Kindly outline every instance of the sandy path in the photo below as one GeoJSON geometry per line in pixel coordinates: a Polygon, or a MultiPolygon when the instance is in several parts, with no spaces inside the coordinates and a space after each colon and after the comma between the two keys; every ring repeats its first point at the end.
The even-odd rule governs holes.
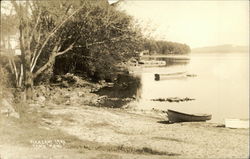
{"type": "MultiPolygon", "coordinates": [[[[128,147],[134,149],[141,149],[148,148],[160,152],[165,152],[165,157],[184,158],[248,158],[249,140],[249,129],[232,129],[216,127],[216,124],[206,123],[189,123],[167,124],[162,123],[166,118],[158,114],[154,115],[144,112],[136,113],[132,113],[128,110],[116,109],[109,109],[83,106],[83,107],[62,106],[58,107],[54,106],[47,110],[50,113],[54,115],[54,118],[47,119],[45,126],[53,128],[58,128],[68,133],[76,136],[82,140],[94,142],[101,146],[108,147],[128,147]]],[[[153,156],[156,158],[164,156],[153,156]]]]}

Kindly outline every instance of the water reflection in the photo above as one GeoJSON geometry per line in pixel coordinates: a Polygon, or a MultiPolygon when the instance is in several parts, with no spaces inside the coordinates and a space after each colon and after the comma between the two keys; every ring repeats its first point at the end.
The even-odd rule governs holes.
{"type": "Polygon", "coordinates": [[[248,101],[248,83],[249,79],[248,74],[248,54],[215,54],[195,54],[191,56],[191,60],[184,64],[179,62],[171,61],[167,67],[162,67],[144,68],[138,73],[141,78],[140,97],[138,100],[138,109],[151,109],[153,108],[163,110],[172,109],[189,113],[209,113],[213,115],[212,122],[223,122],[225,118],[248,118],[249,114],[248,101]],[[196,99],[193,101],[178,103],[160,102],[152,101],[152,99],[161,98],[170,98],[168,97],[191,98],[196,99]],[[182,77],[173,76],[157,81],[154,80],[154,74],[168,74],[175,73],[178,72],[186,72],[182,77]]]}
{"type": "Polygon", "coordinates": [[[141,58],[145,60],[151,60],[164,61],[166,62],[166,66],[170,66],[181,65],[187,65],[190,61],[190,59],[188,58],[176,58],[170,57],[172,58],[166,57],[157,57],[151,58],[153,57],[148,57],[146,58],[141,58]]]}
{"type": "Polygon", "coordinates": [[[103,96],[107,96],[108,98],[102,104],[102,106],[112,107],[115,108],[119,108],[124,105],[131,101],[133,99],[138,99],[142,97],[140,97],[141,87],[141,82],[140,77],[136,76],[132,76],[128,74],[119,74],[115,83],[113,87],[105,87],[96,92],[97,94],[103,96]]]}
{"type": "Polygon", "coordinates": [[[122,75],[119,77],[115,87],[102,89],[98,93],[101,95],[107,95],[111,98],[120,98],[117,100],[107,100],[104,105],[115,107],[120,107],[130,101],[128,100],[122,100],[128,98],[136,98],[138,109],[150,110],[153,109],[164,110],[171,109],[182,112],[191,113],[205,113],[213,115],[211,122],[223,123],[225,118],[249,118],[249,99],[248,101],[249,94],[248,90],[249,86],[249,68],[248,54],[215,54],[197,54],[191,55],[190,60],[183,61],[172,59],[164,59],[168,64],[164,67],[135,67],[132,74],[128,75],[122,75]],[[163,98],[196,99],[182,102],[170,102],[167,100],[163,102],[152,100],[153,99],[158,99],[163,98]],[[155,79],[155,74],[163,75],[157,82],[155,79]],[[163,74],[167,75],[165,78],[163,74]]]}

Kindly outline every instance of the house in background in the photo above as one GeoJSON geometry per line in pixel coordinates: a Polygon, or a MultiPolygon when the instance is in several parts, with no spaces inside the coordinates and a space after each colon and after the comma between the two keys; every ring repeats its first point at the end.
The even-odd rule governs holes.
{"type": "Polygon", "coordinates": [[[150,55],[149,52],[149,50],[144,50],[140,52],[140,56],[149,55],[150,55]]]}
{"type": "Polygon", "coordinates": [[[20,45],[19,40],[19,33],[17,33],[15,34],[3,36],[1,36],[0,45],[0,55],[15,56],[21,55],[20,45]]]}

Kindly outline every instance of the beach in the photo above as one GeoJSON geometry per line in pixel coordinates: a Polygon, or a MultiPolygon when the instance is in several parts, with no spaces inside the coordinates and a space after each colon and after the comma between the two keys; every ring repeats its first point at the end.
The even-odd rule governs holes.
{"type": "Polygon", "coordinates": [[[36,107],[35,109],[42,114],[40,121],[36,123],[37,127],[31,131],[25,130],[25,126],[19,127],[17,123],[9,119],[1,118],[1,123],[4,127],[1,127],[0,154],[3,159],[8,158],[14,159],[27,158],[36,158],[38,155],[41,158],[132,158],[249,158],[249,129],[230,129],[214,123],[200,122],[175,123],[171,124],[168,123],[166,114],[156,110],[146,111],[130,108],[122,109],[116,109],[99,107],[95,107],[84,105],[51,105],[44,107],[36,107]],[[51,148],[39,140],[56,139],[64,141],[60,148],[51,148]],[[37,141],[39,145],[45,145],[43,148],[35,148],[30,140],[37,141]],[[50,132],[58,130],[61,133],[50,135],[50,132]],[[43,135],[38,135],[43,131],[43,135]],[[8,134],[8,128],[11,129],[8,134]],[[18,132],[13,132],[17,129],[18,132]],[[16,140],[10,140],[11,138],[16,140]]]}

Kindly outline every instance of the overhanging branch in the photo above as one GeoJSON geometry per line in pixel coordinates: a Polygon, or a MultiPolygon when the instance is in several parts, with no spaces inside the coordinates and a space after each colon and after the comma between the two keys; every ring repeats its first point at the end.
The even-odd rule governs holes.
{"type": "Polygon", "coordinates": [[[75,11],[64,20],[56,27],[55,27],[46,39],[38,52],[35,58],[34,62],[31,67],[31,71],[32,73],[36,65],[38,59],[41,54],[43,49],[50,39],[50,38],[54,36],[57,31],[74,15],[84,7],[82,5],[80,8],[75,11]]]}
{"type": "Polygon", "coordinates": [[[75,43],[72,43],[68,48],[63,51],[57,53],[56,56],[58,56],[66,53],[73,48],[73,47],[75,43]]]}

